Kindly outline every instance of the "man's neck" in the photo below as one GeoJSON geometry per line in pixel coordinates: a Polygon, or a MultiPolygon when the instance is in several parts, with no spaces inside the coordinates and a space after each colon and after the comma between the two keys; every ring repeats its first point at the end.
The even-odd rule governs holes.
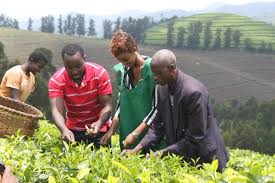
{"type": "Polygon", "coordinates": [[[176,69],[174,77],[172,78],[168,85],[169,94],[172,95],[174,95],[176,89],[177,75],[177,71],[176,69]]]}
{"type": "Polygon", "coordinates": [[[79,87],[81,85],[82,81],[83,80],[78,79],[80,80],[73,80],[73,82],[77,84],[79,87]]]}
{"type": "Polygon", "coordinates": [[[84,78],[85,72],[85,70],[81,78],[76,80],[74,80],[72,79],[73,82],[77,84],[79,85],[77,86],[80,86],[84,78]]]}
{"type": "Polygon", "coordinates": [[[21,65],[21,67],[24,72],[27,76],[30,76],[30,71],[29,70],[28,63],[25,63],[21,65]]]}

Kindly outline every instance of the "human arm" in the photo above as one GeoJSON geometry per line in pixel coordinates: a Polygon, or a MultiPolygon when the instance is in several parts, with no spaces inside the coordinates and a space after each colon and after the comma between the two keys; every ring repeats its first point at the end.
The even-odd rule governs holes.
{"type": "Polygon", "coordinates": [[[161,121],[159,113],[157,113],[155,118],[147,133],[146,134],[137,146],[133,149],[127,149],[123,152],[127,151],[131,153],[138,153],[140,150],[145,149],[151,149],[156,146],[164,135],[164,126],[161,121]]]}
{"type": "Polygon", "coordinates": [[[135,143],[141,133],[142,133],[146,130],[151,126],[152,122],[156,116],[157,112],[157,86],[156,86],[152,94],[152,106],[150,111],[143,120],[137,128],[132,132],[128,135],[124,141],[124,147],[126,147],[130,145],[135,143]]]}
{"type": "Polygon", "coordinates": [[[103,96],[99,96],[99,102],[101,109],[101,110],[98,121],[92,123],[90,127],[86,127],[89,134],[93,134],[94,135],[98,134],[99,131],[102,125],[103,124],[110,119],[112,111],[112,100],[111,95],[101,95],[103,96]]]}
{"type": "Polygon", "coordinates": [[[111,139],[112,135],[114,135],[117,130],[118,130],[119,126],[119,122],[120,108],[120,93],[118,93],[117,105],[116,108],[114,116],[112,120],[112,123],[110,128],[107,132],[107,133],[104,134],[100,141],[100,144],[103,145],[107,145],[111,139]]]}
{"type": "Polygon", "coordinates": [[[14,99],[19,101],[20,100],[19,97],[19,90],[14,88],[10,88],[9,86],[10,92],[10,98],[14,99]]]}
{"type": "Polygon", "coordinates": [[[64,99],[59,97],[55,98],[50,99],[51,109],[53,119],[55,123],[55,124],[60,131],[62,135],[62,139],[68,142],[74,142],[75,140],[73,133],[67,128],[65,124],[65,120],[63,115],[64,109],[64,99]]]}
{"type": "Polygon", "coordinates": [[[148,129],[148,127],[146,123],[142,122],[140,124],[134,131],[127,135],[127,136],[123,142],[124,148],[126,148],[130,145],[135,143],[141,133],[147,129],[148,129]]]}
{"type": "Polygon", "coordinates": [[[173,144],[160,151],[165,155],[169,153],[177,154],[183,156],[188,157],[192,156],[195,149],[202,141],[205,137],[207,125],[207,112],[208,98],[200,92],[193,92],[189,97],[188,96],[189,100],[186,105],[185,108],[188,112],[186,121],[187,123],[187,129],[185,129],[185,133],[182,138],[173,144]]]}
{"type": "Polygon", "coordinates": [[[104,134],[100,141],[100,144],[103,145],[107,145],[111,139],[112,135],[114,135],[117,130],[119,126],[119,118],[115,117],[114,117],[112,121],[112,124],[110,128],[107,132],[107,133],[104,134]]]}
{"type": "Polygon", "coordinates": [[[98,98],[98,102],[100,106],[101,110],[99,115],[99,119],[95,122],[90,125],[92,126],[86,126],[87,132],[88,133],[92,135],[94,135],[98,134],[103,123],[104,123],[110,119],[112,111],[112,95],[111,97],[112,92],[112,88],[109,76],[106,70],[102,68],[98,74],[97,90],[98,98]]]}
{"type": "Polygon", "coordinates": [[[10,96],[9,97],[16,100],[20,100],[19,99],[20,92],[19,92],[21,80],[22,80],[22,75],[21,77],[20,72],[16,72],[15,70],[10,70],[8,71],[7,71],[5,75],[6,81],[5,86],[9,88],[10,92],[10,96]]]}
{"type": "Polygon", "coordinates": [[[49,94],[51,109],[52,116],[55,124],[60,131],[62,136],[62,139],[68,142],[72,142],[75,141],[73,133],[66,127],[65,122],[64,115],[63,117],[64,111],[64,90],[63,86],[65,86],[53,75],[49,81],[48,87],[49,89],[49,94]]]}

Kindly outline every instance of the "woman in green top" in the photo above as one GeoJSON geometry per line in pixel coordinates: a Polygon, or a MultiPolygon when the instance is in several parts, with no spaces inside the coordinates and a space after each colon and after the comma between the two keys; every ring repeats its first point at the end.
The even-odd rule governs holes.
{"type": "Polygon", "coordinates": [[[156,112],[155,95],[156,91],[155,87],[156,87],[150,67],[151,58],[146,57],[139,54],[136,42],[130,34],[122,31],[118,31],[112,37],[110,49],[112,54],[120,63],[114,66],[114,69],[117,76],[119,91],[119,96],[117,108],[113,120],[112,126],[101,140],[101,144],[106,144],[119,127],[120,143],[122,149],[127,147],[128,148],[134,147],[142,139],[155,116],[156,112]]]}

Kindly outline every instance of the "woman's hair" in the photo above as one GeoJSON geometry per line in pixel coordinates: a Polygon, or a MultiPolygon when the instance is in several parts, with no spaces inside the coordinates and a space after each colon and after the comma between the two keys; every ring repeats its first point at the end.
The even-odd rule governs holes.
{"type": "Polygon", "coordinates": [[[133,37],[128,33],[122,31],[122,30],[118,30],[120,31],[115,32],[112,37],[110,46],[110,50],[113,55],[114,56],[116,57],[122,53],[128,52],[133,53],[137,51],[138,51],[137,45],[133,37]]]}

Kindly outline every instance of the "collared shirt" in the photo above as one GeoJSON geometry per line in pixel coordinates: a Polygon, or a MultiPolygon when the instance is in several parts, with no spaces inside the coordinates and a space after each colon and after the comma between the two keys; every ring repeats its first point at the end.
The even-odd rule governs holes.
{"type": "MultiPolygon", "coordinates": [[[[85,130],[85,125],[89,125],[97,121],[99,117],[101,110],[98,98],[99,95],[108,95],[112,93],[112,89],[110,79],[108,74],[106,70],[101,66],[97,64],[85,62],[85,74],[81,83],[79,86],[71,80],[67,72],[64,67],[58,70],[51,78],[49,82],[49,98],[63,98],[66,111],[66,126],[70,129],[82,131],[85,130]]],[[[110,120],[103,125],[100,131],[105,132],[110,124],[110,120]]]]}

